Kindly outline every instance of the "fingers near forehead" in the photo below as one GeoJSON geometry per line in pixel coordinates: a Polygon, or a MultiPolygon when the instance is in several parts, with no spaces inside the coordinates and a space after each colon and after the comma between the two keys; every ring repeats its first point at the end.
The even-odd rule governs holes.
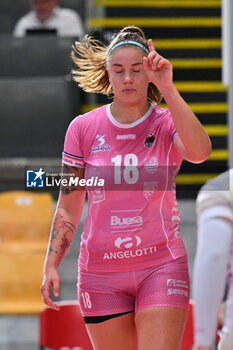
{"type": "Polygon", "coordinates": [[[152,39],[149,39],[148,42],[149,50],[150,52],[154,50],[155,50],[155,49],[152,39]]]}

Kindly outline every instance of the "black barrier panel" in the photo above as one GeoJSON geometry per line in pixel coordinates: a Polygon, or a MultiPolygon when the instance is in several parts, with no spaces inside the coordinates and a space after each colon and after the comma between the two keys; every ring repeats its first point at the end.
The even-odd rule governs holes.
{"type": "Polygon", "coordinates": [[[24,38],[14,38],[8,35],[0,35],[0,77],[12,77],[35,76],[62,76],[71,72],[72,66],[72,61],[70,56],[72,45],[76,38],[62,38],[55,35],[37,35],[27,36],[24,38]]]}
{"type": "Polygon", "coordinates": [[[24,12],[24,9],[26,12],[28,7],[25,8],[22,3],[22,0],[13,1],[5,0],[0,0],[0,32],[1,34],[6,33],[11,34],[14,26],[14,24],[18,18],[22,16],[24,12]],[[22,8],[23,12],[19,10],[22,8]],[[17,17],[15,16],[17,11],[17,17]]]}
{"type": "MultiPolygon", "coordinates": [[[[0,157],[29,157],[33,158],[40,157],[61,157],[61,153],[63,148],[64,136],[68,125],[74,116],[72,113],[72,106],[70,92],[70,82],[65,81],[62,77],[48,77],[46,78],[18,78],[0,79],[0,157]]],[[[78,93],[76,99],[77,106],[79,106],[78,93]]]]}

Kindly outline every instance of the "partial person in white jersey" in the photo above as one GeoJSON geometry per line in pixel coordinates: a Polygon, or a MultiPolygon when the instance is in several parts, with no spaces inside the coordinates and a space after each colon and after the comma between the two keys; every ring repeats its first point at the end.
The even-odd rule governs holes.
{"type": "Polygon", "coordinates": [[[62,8],[58,6],[58,0],[30,0],[32,7],[31,11],[18,20],[13,30],[13,36],[19,38],[25,36],[28,29],[55,29],[58,36],[69,37],[82,38],[84,34],[84,28],[83,21],[79,13],[71,9],[66,8],[62,8]]]}
{"type": "Polygon", "coordinates": [[[233,169],[231,169],[208,181],[201,189],[198,194],[196,204],[197,212],[198,234],[197,248],[194,265],[193,289],[194,309],[195,343],[195,350],[211,350],[215,340],[218,318],[221,302],[223,301],[226,285],[228,286],[224,319],[218,350],[233,350],[233,169]]]}
{"type": "MultiPolygon", "coordinates": [[[[157,52],[151,39],[147,41],[143,32],[140,28],[132,26],[124,28],[114,36],[108,46],[87,35],[84,43],[76,41],[73,50],[73,59],[77,66],[73,73],[75,81],[87,92],[101,93],[113,96],[113,102],[94,109],[74,119],[69,126],[66,134],[63,155],[63,172],[73,173],[86,182],[98,174],[105,183],[93,189],[86,185],[88,193],[88,214],[85,220],[80,249],[78,279],[78,297],[80,307],[94,350],[178,350],[181,344],[189,303],[189,278],[186,252],[179,226],[180,220],[175,188],[176,176],[183,158],[195,163],[204,161],[211,153],[211,143],[203,127],[179,93],[174,85],[171,63],[157,52]],[[161,99],[161,93],[169,108],[161,108],[157,105],[161,99]]],[[[57,311],[58,307],[50,297],[51,287],[57,295],[59,291],[59,279],[57,268],[69,246],[77,228],[81,214],[85,197],[85,189],[62,186],[51,231],[51,236],[44,267],[44,277],[41,289],[44,302],[57,311]]]]}

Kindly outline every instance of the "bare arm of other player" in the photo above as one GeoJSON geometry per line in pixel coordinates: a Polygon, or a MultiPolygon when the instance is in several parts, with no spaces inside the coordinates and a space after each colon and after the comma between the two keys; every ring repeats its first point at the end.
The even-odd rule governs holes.
{"type": "MultiPolygon", "coordinates": [[[[53,287],[53,292],[55,297],[59,297],[60,284],[60,280],[57,269],[70,246],[73,239],[81,217],[84,204],[86,191],[85,192],[85,187],[78,187],[74,186],[61,187],[59,197],[51,228],[50,237],[47,253],[44,265],[43,280],[41,288],[42,297],[45,304],[55,310],[59,310],[59,306],[55,303],[54,303],[50,297],[50,291],[53,287]]],[[[62,173],[72,173],[75,177],[84,178],[84,168],[77,168],[63,164],[62,173]]]]}

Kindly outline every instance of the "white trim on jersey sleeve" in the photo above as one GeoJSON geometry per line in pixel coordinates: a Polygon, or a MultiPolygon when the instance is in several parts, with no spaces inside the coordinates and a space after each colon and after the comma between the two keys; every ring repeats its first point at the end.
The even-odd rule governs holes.
{"type": "Polygon", "coordinates": [[[83,159],[83,157],[76,156],[68,153],[64,151],[63,150],[62,157],[62,161],[64,164],[72,166],[77,167],[85,168],[86,163],[85,162],[83,159]]]}

